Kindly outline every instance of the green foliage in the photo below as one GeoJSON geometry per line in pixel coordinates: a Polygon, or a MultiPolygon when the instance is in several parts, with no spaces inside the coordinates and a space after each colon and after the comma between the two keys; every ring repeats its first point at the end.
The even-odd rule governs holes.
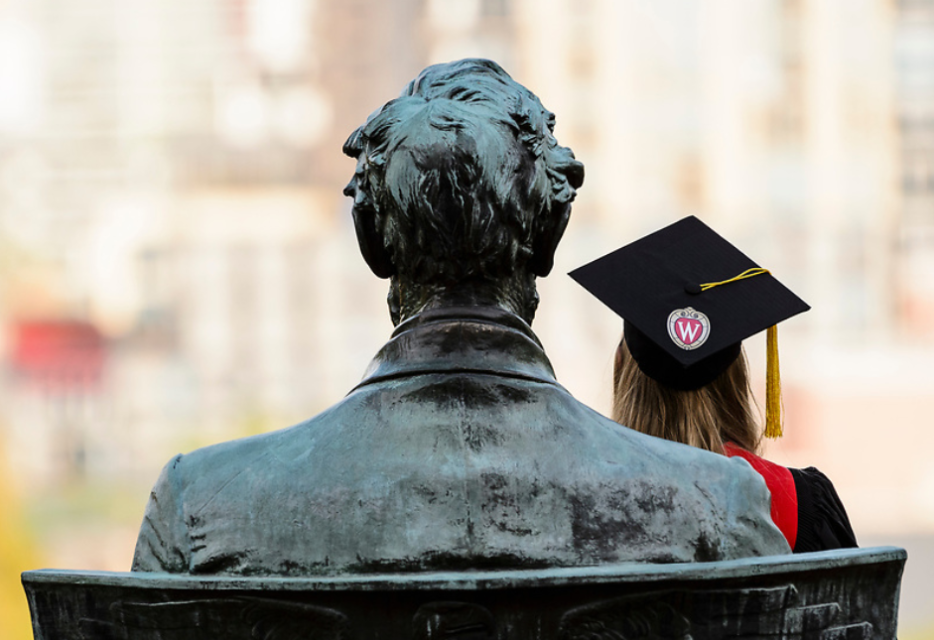
{"type": "Polygon", "coordinates": [[[20,572],[39,567],[33,536],[26,522],[6,471],[6,458],[0,445],[0,637],[9,640],[28,640],[32,638],[31,625],[26,598],[20,580],[20,572]]]}

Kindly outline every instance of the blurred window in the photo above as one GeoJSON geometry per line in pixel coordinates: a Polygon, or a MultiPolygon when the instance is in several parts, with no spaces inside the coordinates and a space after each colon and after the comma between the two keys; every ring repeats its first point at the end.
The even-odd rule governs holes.
{"type": "Polygon", "coordinates": [[[504,17],[510,15],[510,4],[509,0],[483,0],[481,9],[483,16],[492,17],[504,17]]]}

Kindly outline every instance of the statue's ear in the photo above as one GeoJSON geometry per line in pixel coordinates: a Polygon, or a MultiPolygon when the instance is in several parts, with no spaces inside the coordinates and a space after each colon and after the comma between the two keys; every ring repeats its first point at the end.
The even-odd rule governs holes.
{"type": "Polygon", "coordinates": [[[550,212],[547,213],[540,232],[533,242],[533,253],[529,264],[533,273],[539,277],[546,277],[551,271],[554,264],[554,256],[558,245],[565,231],[569,221],[571,207],[569,203],[555,202],[550,212]]]}
{"type": "Polygon", "coordinates": [[[541,230],[538,236],[533,242],[533,253],[530,265],[534,274],[540,277],[547,276],[553,268],[555,251],[568,225],[571,208],[577,189],[581,187],[584,179],[584,165],[575,159],[570,149],[556,144],[547,152],[546,165],[551,166],[547,171],[552,189],[551,206],[550,210],[544,211],[541,230]]]}
{"type": "Polygon", "coordinates": [[[378,226],[377,214],[371,210],[362,210],[355,207],[352,214],[358,243],[362,256],[373,273],[380,278],[389,278],[396,274],[396,269],[389,252],[384,245],[382,234],[378,226]]]}

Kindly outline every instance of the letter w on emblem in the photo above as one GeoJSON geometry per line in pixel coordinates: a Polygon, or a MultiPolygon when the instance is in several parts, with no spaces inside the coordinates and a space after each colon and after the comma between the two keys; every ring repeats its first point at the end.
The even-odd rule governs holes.
{"type": "Polygon", "coordinates": [[[690,319],[680,319],[676,321],[676,327],[682,341],[686,344],[693,344],[702,330],[702,325],[698,321],[690,319]]]}

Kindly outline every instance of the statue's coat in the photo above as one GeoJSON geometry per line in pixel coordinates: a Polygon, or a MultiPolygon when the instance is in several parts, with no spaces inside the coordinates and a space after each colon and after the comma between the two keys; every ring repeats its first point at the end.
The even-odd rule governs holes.
{"type": "Polygon", "coordinates": [[[133,570],[254,575],[342,574],[347,572],[586,565],[626,561],[653,562],[705,561],[789,552],[781,534],[770,522],[766,486],[746,463],[647,436],[617,425],[574,399],[554,379],[550,365],[528,325],[509,313],[489,310],[451,309],[425,313],[403,324],[378,355],[367,378],[341,402],[312,419],[288,429],[205,448],[171,460],[154,489],[137,546],[133,570]]]}

